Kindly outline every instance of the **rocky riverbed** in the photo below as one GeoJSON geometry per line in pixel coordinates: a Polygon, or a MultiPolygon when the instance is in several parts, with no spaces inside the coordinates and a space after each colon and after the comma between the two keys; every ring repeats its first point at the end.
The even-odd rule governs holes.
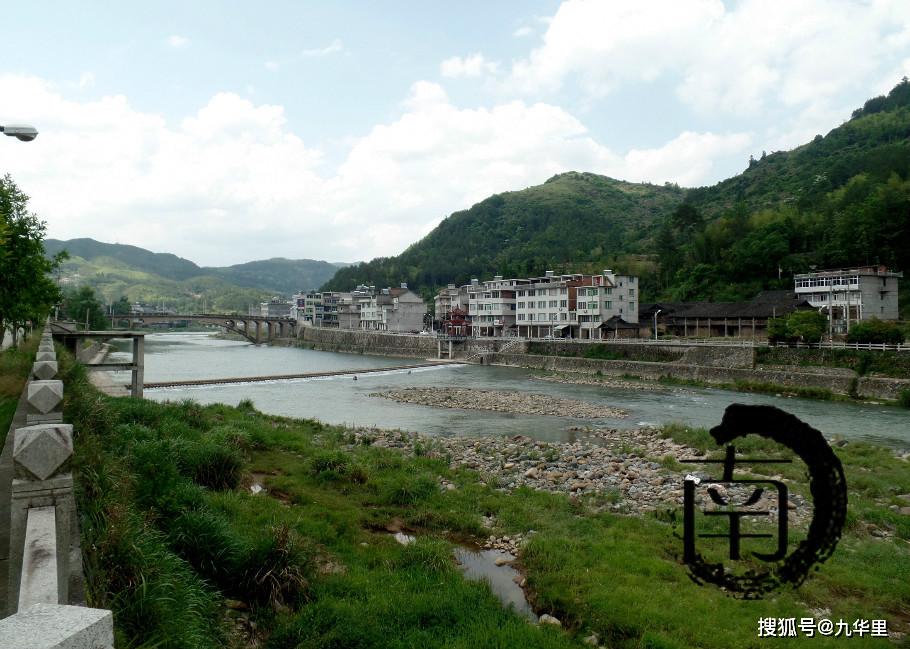
{"type": "Polygon", "coordinates": [[[519,414],[569,417],[579,419],[596,419],[625,417],[628,413],[620,409],[573,399],[560,398],[542,394],[526,392],[512,392],[463,388],[435,387],[421,388],[417,387],[373,393],[369,396],[391,399],[397,402],[438,407],[480,410],[519,414]]]}
{"type": "MultiPolygon", "coordinates": [[[[478,471],[484,480],[502,490],[512,491],[521,487],[566,494],[574,498],[592,495],[595,508],[633,514],[682,505],[684,479],[688,473],[705,482],[720,478],[713,465],[679,464],[680,460],[700,457],[698,451],[662,437],[658,430],[650,428],[630,430],[572,427],[578,438],[573,442],[543,442],[523,436],[506,437],[432,437],[411,433],[373,429],[359,429],[354,432],[356,443],[397,449],[406,452],[448,458],[452,469],[462,467],[478,471]]],[[[811,517],[811,504],[799,495],[790,493],[789,519],[796,524],[811,517]]],[[[489,538],[485,546],[510,551],[517,550],[522,538],[489,538]]],[[[769,489],[753,509],[770,511],[772,520],[777,518],[777,508],[769,489]]],[[[699,489],[695,502],[704,509],[713,509],[717,506],[699,489]]],[[[441,480],[440,488],[444,490],[458,489],[452,482],[441,480]]],[[[743,503],[749,495],[721,493],[743,503]]]]}
{"type": "Polygon", "coordinates": [[[616,377],[591,375],[579,373],[553,373],[539,376],[531,376],[531,380],[566,384],[602,386],[608,388],[615,388],[642,391],[666,391],[668,388],[652,381],[648,382],[639,380],[632,380],[616,377]]]}

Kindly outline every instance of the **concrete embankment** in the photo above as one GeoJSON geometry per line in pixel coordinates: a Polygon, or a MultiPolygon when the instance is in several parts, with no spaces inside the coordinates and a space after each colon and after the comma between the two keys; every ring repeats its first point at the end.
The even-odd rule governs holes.
{"type": "Polygon", "coordinates": [[[795,388],[815,388],[827,390],[839,395],[849,395],[854,388],[857,395],[864,398],[897,399],[902,391],[910,388],[910,380],[874,377],[859,377],[852,370],[831,368],[816,368],[815,372],[786,368],[744,368],[685,364],[677,362],[666,363],[623,360],[607,360],[523,354],[497,353],[486,355],[482,361],[486,363],[565,373],[573,372],[588,375],[599,373],[608,376],[630,376],[650,380],[659,380],[666,377],[678,379],[698,381],[714,385],[725,386],[739,382],[766,383],[795,388]]]}
{"type": "MultiPolygon", "coordinates": [[[[456,344],[454,357],[480,363],[514,366],[584,376],[598,374],[616,377],[626,375],[648,380],[672,379],[691,380],[724,387],[741,382],[771,384],[786,387],[827,390],[837,395],[852,395],[872,399],[897,400],[903,391],[910,390],[910,379],[862,376],[850,369],[756,364],[755,349],[751,347],[721,346],[638,345],[602,343],[598,345],[612,360],[581,357],[592,343],[563,340],[536,342],[506,339],[470,339],[456,344]]],[[[303,327],[299,333],[297,345],[328,351],[348,352],[417,358],[436,358],[438,341],[431,336],[303,327]]]]}

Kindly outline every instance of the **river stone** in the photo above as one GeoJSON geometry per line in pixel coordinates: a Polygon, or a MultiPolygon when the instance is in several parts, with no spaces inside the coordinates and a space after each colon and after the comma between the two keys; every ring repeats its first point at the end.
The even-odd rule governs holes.
{"type": "Polygon", "coordinates": [[[544,614],[540,616],[539,621],[540,624],[546,624],[553,625],[558,627],[562,627],[560,620],[548,614],[544,614]]]}

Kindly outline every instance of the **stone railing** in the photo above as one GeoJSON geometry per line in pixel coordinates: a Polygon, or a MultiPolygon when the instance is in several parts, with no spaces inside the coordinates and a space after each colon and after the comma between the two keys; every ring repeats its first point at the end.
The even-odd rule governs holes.
{"type": "Polygon", "coordinates": [[[42,335],[35,361],[15,414],[0,460],[0,616],[8,616],[0,620],[0,649],[113,648],[113,619],[110,611],[85,607],[79,532],[70,466],[73,449],[73,425],[62,423],[63,382],[57,378],[58,366],[51,333],[46,328],[42,335]]]}

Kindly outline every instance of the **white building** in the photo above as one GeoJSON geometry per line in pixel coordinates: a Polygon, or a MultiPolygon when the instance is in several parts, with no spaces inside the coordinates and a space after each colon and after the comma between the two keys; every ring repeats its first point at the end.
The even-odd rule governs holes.
{"type": "Polygon", "coordinates": [[[794,275],[796,295],[809,302],[812,306],[831,314],[834,331],[842,333],[848,331],[851,322],[872,318],[884,320],[895,320],[899,318],[898,301],[898,285],[903,273],[890,271],[884,266],[869,266],[844,269],[834,269],[794,275]]]}
{"type": "Polygon", "coordinates": [[[607,338],[611,320],[615,328],[616,319],[633,324],[638,322],[638,281],[635,276],[619,275],[608,269],[600,275],[570,274],[556,275],[550,270],[542,277],[506,279],[496,275],[493,280],[481,282],[475,279],[464,287],[468,296],[468,313],[471,320],[471,335],[480,336],[561,337],[594,339],[607,338]]]}
{"type": "Polygon", "coordinates": [[[465,286],[468,298],[468,314],[471,321],[471,331],[473,336],[517,336],[516,321],[516,298],[520,287],[528,283],[528,279],[505,279],[500,274],[491,280],[482,282],[472,278],[471,284],[465,286]]]}

